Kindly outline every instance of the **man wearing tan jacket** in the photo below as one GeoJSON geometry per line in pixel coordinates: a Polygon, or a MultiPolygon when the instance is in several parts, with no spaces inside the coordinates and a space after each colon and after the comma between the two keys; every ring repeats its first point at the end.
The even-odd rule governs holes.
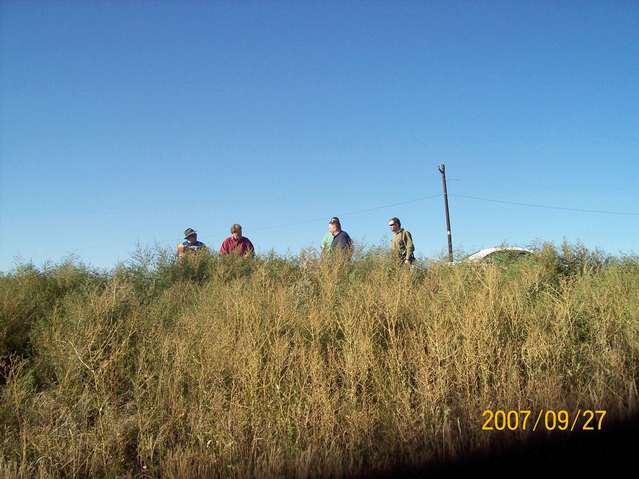
{"type": "Polygon", "coordinates": [[[401,221],[396,217],[394,217],[389,220],[388,225],[393,233],[393,236],[391,244],[392,255],[397,259],[400,264],[405,264],[412,265],[415,260],[414,255],[414,244],[410,232],[401,227],[401,221]]]}

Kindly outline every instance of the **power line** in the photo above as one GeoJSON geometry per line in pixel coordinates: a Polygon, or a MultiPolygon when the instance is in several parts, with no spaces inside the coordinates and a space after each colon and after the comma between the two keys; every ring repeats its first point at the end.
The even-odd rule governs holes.
{"type": "MultiPolygon", "coordinates": [[[[529,203],[504,200],[460,194],[453,194],[449,193],[449,196],[454,197],[482,201],[517,206],[566,211],[585,213],[604,214],[622,216],[639,216],[638,212],[628,212],[588,209],[529,203]]],[[[401,206],[443,196],[439,193],[416,198],[404,201],[377,206],[338,214],[339,217],[345,217],[354,216],[388,208],[401,206]]],[[[326,217],[319,217],[311,219],[301,220],[285,224],[273,225],[252,229],[252,231],[262,231],[274,229],[285,229],[301,225],[315,223],[322,221],[329,221],[326,217]]]]}
{"type": "Polygon", "coordinates": [[[494,199],[460,194],[451,194],[448,196],[470,199],[496,203],[537,208],[559,210],[587,213],[603,214],[625,216],[639,216],[639,213],[635,212],[625,212],[605,210],[584,209],[580,208],[567,207],[518,202],[512,201],[494,199]]]}
{"type": "Polygon", "coordinates": [[[350,216],[364,213],[368,212],[387,208],[394,207],[417,202],[442,196],[441,194],[435,194],[422,197],[396,203],[384,205],[376,207],[360,210],[348,213],[343,213],[343,216],[350,216]]]}
{"type": "MultiPolygon", "coordinates": [[[[348,217],[388,208],[400,206],[438,197],[442,194],[434,194],[400,202],[382,205],[370,208],[341,213],[336,216],[341,217],[348,217]]],[[[253,231],[260,231],[272,229],[283,229],[304,224],[315,223],[315,222],[324,221],[328,222],[329,218],[325,217],[319,218],[298,221],[286,224],[269,226],[253,229],[253,231]]]]}

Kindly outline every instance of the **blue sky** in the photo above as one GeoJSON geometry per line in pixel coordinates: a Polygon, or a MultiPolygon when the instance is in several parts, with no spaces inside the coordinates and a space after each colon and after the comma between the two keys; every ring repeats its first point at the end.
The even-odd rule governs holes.
{"type": "Polygon", "coordinates": [[[374,245],[388,239],[387,218],[398,215],[413,234],[419,256],[437,256],[447,247],[441,196],[348,216],[344,214],[441,193],[438,163],[447,163],[454,246],[469,251],[505,242],[522,246],[538,240],[576,241],[614,253],[638,252],[639,216],[583,213],[493,203],[453,196],[468,195],[517,202],[639,213],[639,3],[635,1],[559,2],[527,1],[357,2],[15,2],[0,3],[0,270],[9,270],[18,258],[39,264],[74,254],[94,265],[107,268],[130,257],[137,244],[175,247],[186,227],[197,228],[201,240],[218,249],[231,224],[238,221],[260,252],[296,253],[303,247],[319,245],[329,217],[342,214],[344,229],[356,239],[374,245]]]}

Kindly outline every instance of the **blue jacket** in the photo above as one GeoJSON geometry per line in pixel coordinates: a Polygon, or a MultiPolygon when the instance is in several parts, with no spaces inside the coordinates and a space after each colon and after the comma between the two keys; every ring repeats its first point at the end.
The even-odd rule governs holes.
{"type": "Polygon", "coordinates": [[[342,230],[338,234],[334,236],[331,245],[332,250],[339,248],[343,250],[352,248],[352,241],[350,237],[346,232],[342,230]]]}
{"type": "Polygon", "coordinates": [[[201,241],[197,241],[191,244],[188,240],[184,240],[182,244],[186,250],[195,252],[197,250],[206,248],[205,244],[201,241]]]}

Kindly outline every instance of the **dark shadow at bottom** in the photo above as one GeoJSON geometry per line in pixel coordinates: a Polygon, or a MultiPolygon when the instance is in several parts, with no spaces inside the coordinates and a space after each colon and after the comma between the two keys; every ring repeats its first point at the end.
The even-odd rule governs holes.
{"type": "Polygon", "coordinates": [[[493,475],[500,474],[518,475],[523,474],[548,475],[558,472],[577,473],[588,473],[590,477],[622,470],[631,475],[635,475],[639,456],[639,415],[620,423],[605,423],[601,431],[593,431],[565,432],[557,431],[541,433],[513,444],[509,439],[509,432],[505,431],[486,432],[490,434],[499,434],[504,439],[496,438],[495,445],[491,450],[470,454],[453,461],[447,461],[418,465],[398,464],[389,471],[368,471],[357,477],[378,477],[382,478],[399,477],[418,477],[468,473],[493,475]]]}

